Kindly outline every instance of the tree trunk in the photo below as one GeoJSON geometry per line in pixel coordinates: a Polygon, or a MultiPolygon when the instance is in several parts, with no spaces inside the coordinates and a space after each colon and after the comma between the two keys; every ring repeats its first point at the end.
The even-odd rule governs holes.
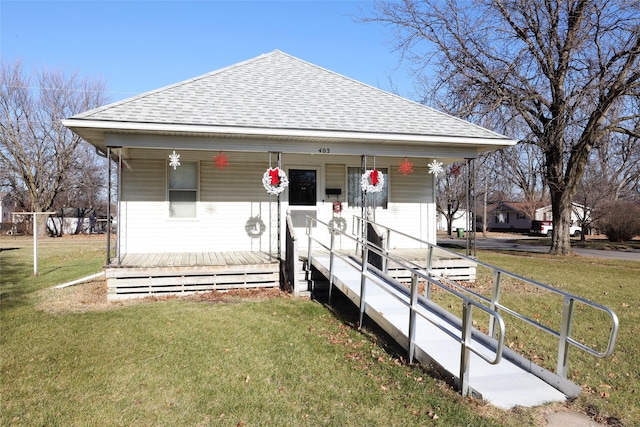
{"type": "Polygon", "coordinates": [[[570,241],[570,233],[571,213],[570,204],[568,209],[560,202],[554,203],[552,199],[553,229],[551,247],[549,253],[555,255],[568,255],[573,254],[570,241]]]}

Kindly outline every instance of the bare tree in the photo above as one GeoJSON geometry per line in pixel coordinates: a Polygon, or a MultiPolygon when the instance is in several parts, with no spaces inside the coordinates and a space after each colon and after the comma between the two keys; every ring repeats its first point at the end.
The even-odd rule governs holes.
{"type": "Polygon", "coordinates": [[[74,178],[88,171],[77,161],[85,142],[62,125],[61,120],[104,103],[103,95],[105,86],[102,82],[82,79],[75,75],[67,76],[61,72],[45,70],[32,76],[26,76],[20,62],[11,64],[3,61],[0,72],[0,167],[4,172],[4,186],[11,188],[23,209],[36,212],[44,212],[53,208],[57,197],[73,185],[74,178]]]}
{"type": "Polygon", "coordinates": [[[445,167],[444,172],[437,180],[436,206],[437,212],[443,215],[447,223],[447,234],[452,235],[453,221],[469,214],[465,212],[466,206],[466,189],[465,168],[463,164],[455,163],[445,167]]]}
{"type": "Polygon", "coordinates": [[[597,143],[611,133],[638,136],[631,123],[640,113],[634,106],[640,91],[640,2],[628,0],[406,0],[399,2],[378,2],[370,20],[391,24],[396,30],[397,47],[406,58],[423,67],[432,66],[438,68],[429,81],[429,92],[443,100],[449,112],[477,122],[488,117],[503,125],[501,132],[511,134],[517,130],[522,143],[537,145],[543,153],[544,176],[551,200],[554,225],[550,254],[566,254],[571,252],[570,239],[571,208],[573,199],[591,151],[597,143]]]}

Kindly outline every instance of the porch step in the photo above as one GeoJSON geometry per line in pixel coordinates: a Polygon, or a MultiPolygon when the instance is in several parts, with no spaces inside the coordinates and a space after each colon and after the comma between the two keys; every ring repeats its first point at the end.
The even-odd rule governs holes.
{"type": "Polygon", "coordinates": [[[256,265],[203,266],[191,267],[165,267],[147,268],[125,267],[106,269],[107,285],[107,297],[109,301],[155,296],[182,295],[214,290],[223,290],[247,288],[280,287],[279,263],[269,263],[256,265]]]}

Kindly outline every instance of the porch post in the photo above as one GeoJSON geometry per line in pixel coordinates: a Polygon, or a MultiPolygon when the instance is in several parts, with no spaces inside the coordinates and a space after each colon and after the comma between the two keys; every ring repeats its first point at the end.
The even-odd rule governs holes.
{"type": "Polygon", "coordinates": [[[477,257],[475,235],[475,193],[474,182],[475,176],[474,163],[474,159],[470,158],[466,158],[467,174],[467,202],[466,211],[467,209],[466,218],[467,227],[466,240],[466,255],[476,257],[477,257]]]}
{"type": "MultiPolygon", "coordinates": [[[[282,193],[279,193],[277,197],[277,247],[278,259],[282,261],[281,244],[281,202],[280,197],[282,193]]],[[[281,152],[277,152],[277,167],[281,170],[281,152]]],[[[298,274],[295,271],[294,274],[298,274]]]]}
{"type": "Polygon", "coordinates": [[[117,261],[118,265],[121,265],[121,254],[120,249],[121,243],[120,236],[121,228],[120,205],[122,187],[121,184],[122,162],[122,147],[119,147],[118,165],[117,180],[117,199],[118,207],[116,215],[117,221],[116,249],[116,253],[117,261]]]}
{"type": "MultiPolygon", "coordinates": [[[[366,196],[367,194],[361,186],[361,211],[360,232],[360,236],[363,246],[363,253],[362,257],[364,258],[364,245],[366,240],[366,236],[367,224],[365,223],[366,215],[366,196]]],[[[361,176],[365,174],[367,166],[367,156],[362,154],[361,161],[361,176]]]]}
{"type": "Polygon", "coordinates": [[[106,263],[107,267],[110,263],[111,243],[111,226],[110,222],[111,214],[111,191],[112,187],[111,172],[111,148],[107,146],[107,160],[108,182],[108,198],[106,218],[107,230],[106,255],[106,263]]]}

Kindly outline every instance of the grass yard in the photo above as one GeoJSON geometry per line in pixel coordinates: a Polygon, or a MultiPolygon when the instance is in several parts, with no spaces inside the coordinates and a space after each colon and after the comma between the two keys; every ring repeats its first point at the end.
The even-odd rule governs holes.
{"type": "MultiPolygon", "coordinates": [[[[545,426],[544,413],[558,406],[504,411],[458,395],[445,382],[431,377],[427,369],[406,364],[400,351],[370,330],[356,331],[349,311],[334,311],[314,301],[294,299],[278,292],[241,292],[182,299],[147,300],[128,303],[106,303],[104,284],[98,281],[59,290],[49,287],[99,271],[104,261],[104,239],[70,238],[40,240],[40,277],[32,277],[32,248],[27,238],[0,238],[0,386],[1,396],[0,425],[45,425],[49,426],[120,425],[237,425],[444,426],[545,426]]],[[[640,263],[570,258],[530,257],[482,252],[481,259],[585,296],[615,309],[622,325],[614,358],[603,360],[588,359],[575,350],[571,354],[571,377],[585,388],[582,396],[566,406],[595,415],[600,420],[621,421],[625,426],[640,425],[637,398],[640,355],[634,353],[640,343],[638,283],[640,263]]]]}

